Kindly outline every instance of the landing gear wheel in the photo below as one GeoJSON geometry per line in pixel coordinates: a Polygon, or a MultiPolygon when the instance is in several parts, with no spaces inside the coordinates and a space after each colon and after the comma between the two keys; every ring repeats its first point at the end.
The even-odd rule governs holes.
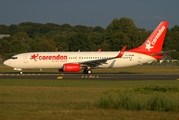
{"type": "Polygon", "coordinates": [[[83,73],[84,74],[86,74],[86,70],[84,68],[83,73]]]}
{"type": "Polygon", "coordinates": [[[89,68],[87,71],[87,74],[91,74],[92,72],[89,68]]]}
{"type": "Polygon", "coordinates": [[[93,72],[89,69],[84,69],[83,72],[83,74],[91,74],[93,72]]]}

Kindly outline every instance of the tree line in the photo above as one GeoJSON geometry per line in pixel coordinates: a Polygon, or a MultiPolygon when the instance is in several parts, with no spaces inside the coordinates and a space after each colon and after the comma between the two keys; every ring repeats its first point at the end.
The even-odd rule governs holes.
{"type": "MultiPolygon", "coordinates": [[[[10,37],[7,37],[0,39],[0,56],[6,59],[15,54],[27,52],[46,51],[79,51],[77,50],[86,51],[97,51],[100,47],[104,51],[116,51],[121,50],[124,45],[129,49],[136,47],[142,44],[147,38],[151,33],[153,31],[147,30],[143,28],[137,28],[132,19],[128,18],[121,18],[119,19],[115,18],[105,29],[99,26],[94,27],[90,27],[81,25],[72,26],[68,24],[62,24],[62,25],[51,23],[42,24],[38,23],[28,22],[23,22],[17,25],[13,24],[9,26],[5,25],[0,25],[0,34],[10,34],[10,37]]],[[[168,54],[175,59],[179,59],[179,41],[178,43],[179,37],[179,26],[177,24],[167,31],[163,48],[164,51],[173,50],[177,51],[168,54]]]]}

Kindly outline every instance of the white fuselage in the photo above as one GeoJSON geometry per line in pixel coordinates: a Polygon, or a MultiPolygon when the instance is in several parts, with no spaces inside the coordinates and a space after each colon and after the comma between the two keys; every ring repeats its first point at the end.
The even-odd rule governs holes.
{"type": "MultiPolygon", "coordinates": [[[[11,67],[19,69],[33,69],[54,68],[58,68],[56,69],[62,68],[65,63],[78,63],[86,61],[90,61],[95,60],[107,58],[114,57],[119,53],[117,52],[34,52],[30,53],[24,53],[13,56],[12,58],[5,61],[4,64],[11,67]]],[[[149,62],[156,60],[154,57],[140,53],[130,52],[125,51],[122,57],[120,58],[116,58],[111,60],[107,60],[105,64],[102,64],[96,67],[109,68],[116,68],[132,66],[141,64],[149,62]]]]}

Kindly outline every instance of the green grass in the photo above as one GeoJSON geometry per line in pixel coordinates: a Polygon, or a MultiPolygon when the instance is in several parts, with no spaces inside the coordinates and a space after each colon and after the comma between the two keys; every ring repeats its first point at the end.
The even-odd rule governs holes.
{"type": "MultiPolygon", "coordinates": [[[[138,120],[143,119],[168,119],[172,119],[170,120],[178,119],[179,117],[178,111],[174,109],[163,110],[163,108],[158,110],[155,107],[155,102],[163,100],[169,101],[168,98],[173,98],[177,100],[178,96],[178,92],[173,92],[173,90],[164,93],[159,90],[158,89],[157,93],[149,86],[156,86],[160,89],[166,88],[167,89],[179,88],[179,81],[170,80],[166,81],[159,81],[155,80],[149,81],[106,81],[84,80],[40,80],[36,79],[32,80],[28,79],[21,80],[15,79],[0,79],[0,120],[17,120],[21,119],[32,120],[30,119],[37,120],[45,119],[50,120],[62,119],[73,120],[77,119],[94,120],[101,119],[105,120],[112,119],[114,120],[125,119],[133,120],[134,119],[138,120]],[[99,100],[102,99],[107,100],[106,97],[114,101],[120,99],[119,95],[123,97],[125,102],[124,103],[128,104],[128,108],[122,107],[124,108],[104,108],[99,106],[99,100]],[[142,109],[134,109],[136,104],[131,104],[132,102],[136,103],[137,99],[144,104],[140,105],[142,109]],[[147,109],[141,105],[145,105],[145,101],[147,101],[150,100],[148,103],[153,104],[153,109],[147,109]],[[153,91],[144,93],[143,93],[143,89],[147,91],[153,91]],[[147,87],[150,90],[146,90],[147,87]],[[133,106],[132,109],[129,107],[133,106]]],[[[170,102],[167,102],[166,105],[171,106],[170,102]]]]}
{"type": "Polygon", "coordinates": [[[100,107],[98,108],[111,109],[117,109],[122,110],[120,109],[131,110],[140,110],[157,111],[172,111],[179,112],[179,94],[178,96],[179,91],[177,94],[170,93],[170,94],[157,93],[153,94],[138,94],[130,92],[131,93],[121,93],[121,92],[116,95],[112,94],[106,95],[102,97],[97,101],[96,102],[96,106],[100,107]]]}
{"type": "Polygon", "coordinates": [[[158,93],[156,92],[165,93],[179,93],[179,88],[177,87],[161,87],[154,85],[150,86],[141,88],[139,87],[134,89],[135,93],[136,92],[148,94],[146,93],[158,93]]]}
{"type": "MultiPolygon", "coordinates": [[[[161,119],[174,120],[179,118],[178,109],[179,99],[179,81],[175,80],[167,80],[161,81],[154,80],[150,81],[146,80],[142,81],[119,81],[77,80],[56,80],[22,79],[0,79],[0,120],[17,120],[22,119],[29,120],[33,119],[34,120],[54,120],[59,119],[66,120],[73,120],[77,119],[84,120],[98,120],[100,119],[107,120],[111,119],[116,120],[122,119],[137,120],[147,119],[151,120],[156,119],[156,120],[161,119]]],[[[135,66],[133,67],[124,68],[118,69],[94,69],[92,73],[108,73],[131,74],[179,74],[179,67],[165,66],[160,67],[158,66],[135,66]]],[[[11,68],[1,65],[0,66],[0,73],[4,73],[8,72],[13,73],[18,73],[11,68]]],[[[58,73],[56,69],[44,69],[41,73],[58,73]]],[[[39,72],[39,70],[26,70],[23,72],[39,72]]]]}

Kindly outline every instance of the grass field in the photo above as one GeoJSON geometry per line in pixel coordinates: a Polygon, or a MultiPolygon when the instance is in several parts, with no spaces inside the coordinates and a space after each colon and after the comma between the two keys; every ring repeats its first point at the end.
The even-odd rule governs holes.
{"type": "Polygon", "coordinates": [[[0,120],[10,120],[12,119],[17,120],[21,119],[30,120],[30,119],[37,120],[43,119],[52,120],[56,119],[71,120],[79,119],[82,120],[97,120],[101,119],[106,120],[111,119],[115,120],[124,119],[134,119],[138,120],[143,119],[166,119],[175,120],[179,119],[178,110],[171,111],[149,110],[126,110],[128,109],[103,108],[98,106],[99,100],[105,96],[109,95],[114,99],[120,93],[127,95],[140,96],[141,100],[145,101],[146,95],[161,94],[166,95],[171,98],[179,98],[179,92],[168,92],[164,93],[160,92],[156,92],[144,94],[144,93],[133,92],[134,89],[139,88],[144,88],[153,85],[160,87],[166,87],[166,86],[170,88],[175,87],[179,88],[179,81],[153,81],[105,81],[83,80],[27,80],[29,79],[20,80],[14,79],[10,80],[4,79],[0,79],[0,120]]]}
{"type": "MultiPolygon", "coordinates": [[[[58,80],[20,79],[0,79],[0,120],[20,120],[18,119],[27,120],[42,120],[54,120],[58,119],[63,120],[109,120],[109,119],[114,120],[124,119],[135,120],[141,120],[145,119],[150,120],[179,120],[179,81],[175,80],[169,80],[159,81],[155,80],[147,81],[148,80],[140,81],[114,81],[77,80],[58,80]],[[125,98],[124,106],[119,106],[120,98],[125,98]],[[137,106],[141,106],[141,109],[136,108],[130,106],[137,106]],[[153,105],[153,110],[148,108],[153,105]],[[147,108],[145,105],[147,104],[147,108]],[[152,105],[148,105],[149,103],[152,105]],[[145,104],[144,106],[141,105],[145,104]]],[[[179,72],[178,67],[138,67],[125,68],[121,70],[117,69],[113,69],[110,71],[101,70],[105,73],[113,71],[115,73],[124,73],[157,74],[178,74],[179,72]]],[[[0,72],[13,72],[8,67],[1,66],[0,72]]],[[[53,72],[53,70],[47,70],[47,72],[53,72]]],[[[29,72],[37,72],[33,70],[29,72]]]]}

